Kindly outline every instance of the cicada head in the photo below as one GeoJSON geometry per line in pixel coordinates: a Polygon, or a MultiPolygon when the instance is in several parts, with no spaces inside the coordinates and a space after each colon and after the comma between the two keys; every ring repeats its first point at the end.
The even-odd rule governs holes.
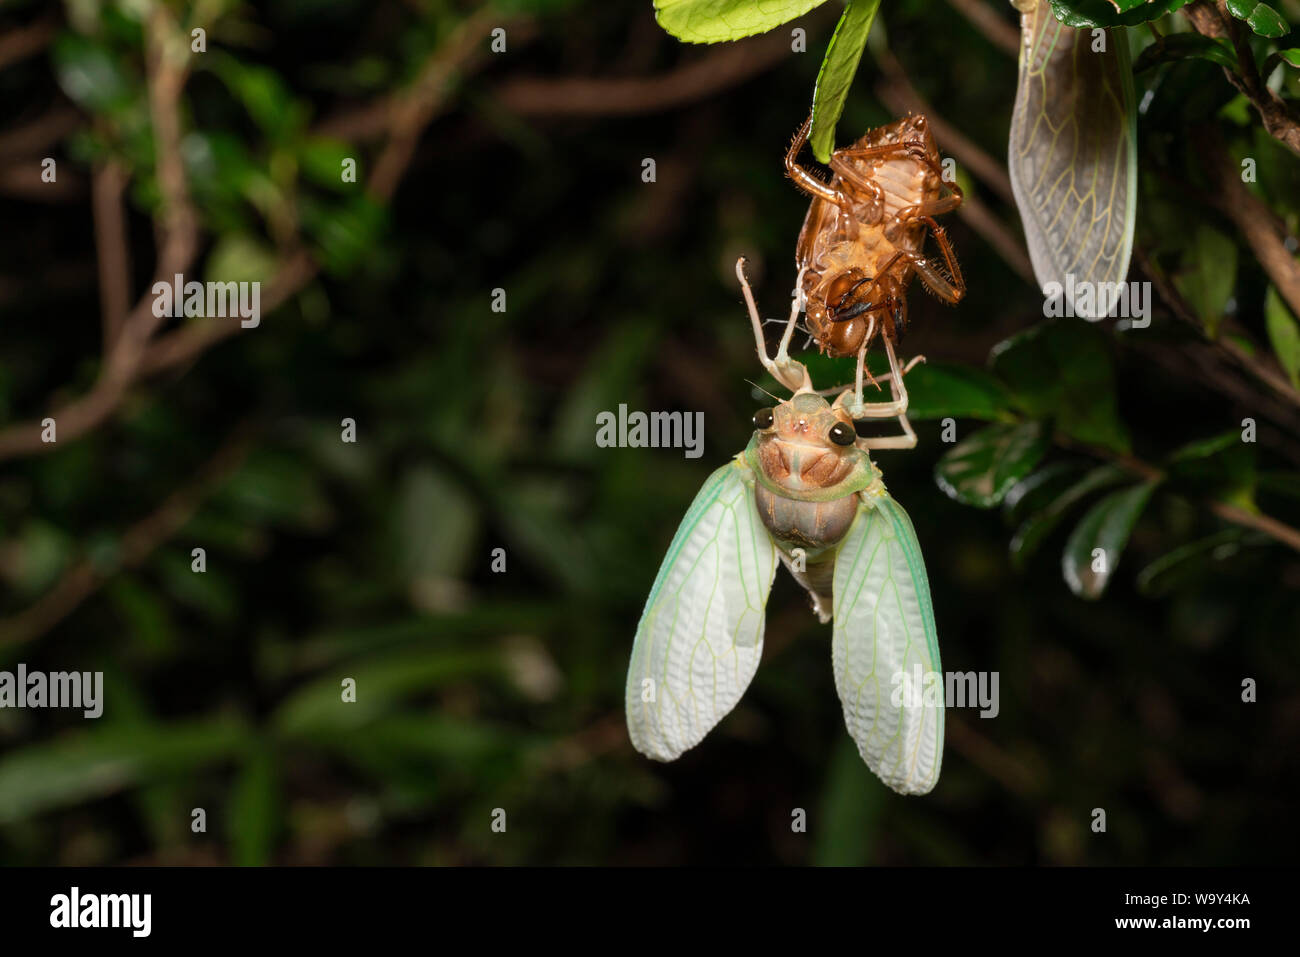
{"type": "Polygon", "coordinates": [[[811,492],[836,486],[858,469],[866,453],[858,449],[856,431],[847,410],[838,404],[834,407],[816,393],[800,393],[774,407],[760,410],[755,414],[756,440],[759,464],[764,474],[773,485],[796,493],[811,492]]]}
{"type": "Polygon", "coordinates": [[[885,283],[875,283],[861,268],[852,267],[829,276],[810,291],[806,301],[806,319],[808,328],[823,354],[838,356],[856,355],[870,334],[879,329],[883,314],[887,314],[890,300],[885,283]]]}

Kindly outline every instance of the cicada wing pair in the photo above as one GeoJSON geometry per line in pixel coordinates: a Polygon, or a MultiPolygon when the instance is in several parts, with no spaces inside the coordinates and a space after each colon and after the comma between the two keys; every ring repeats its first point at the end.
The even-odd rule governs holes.
{"type": "MultiPolygon", "coordinates": [[[[761,657],[766,606],[778,558],[777,547],[758,516],[749,467],[739,458],[713,473],[695,499],[669,547],[638,626],[626,687],[627,723],[634,747],[650,758],[670,762],[695,745],[737,704],[753,677],[761,657]]],[[[929,792],[938,779],[943,751],[944,709],[941,684],[926,697],[913,679],[941,672],[928,582],[914,530],[903,509],[886,494],[862,496],[857,515],[837,550],[833,580],[833,668],[847,727],[868,767],[892,789],[909,795],[929,792]]]]}

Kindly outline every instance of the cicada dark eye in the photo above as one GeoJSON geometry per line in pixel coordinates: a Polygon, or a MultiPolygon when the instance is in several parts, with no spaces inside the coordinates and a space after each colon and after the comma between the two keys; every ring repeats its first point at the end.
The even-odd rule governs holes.
{"type": "Polygon", "coordinates": [[[753,419],[754,425],[759,429],[765,430],[771,428],[774,422],[774,413],[772,408],[764,408],[759,410],[754,414],[753,419]]]}
{"type": "Polygon", "coordinates": [[[838,422],[828,431],[828,437],[830,441],[838,445],[847,447],[853,444],[856,439],[856,434],[854,429],[842,422],[838,422]]]}

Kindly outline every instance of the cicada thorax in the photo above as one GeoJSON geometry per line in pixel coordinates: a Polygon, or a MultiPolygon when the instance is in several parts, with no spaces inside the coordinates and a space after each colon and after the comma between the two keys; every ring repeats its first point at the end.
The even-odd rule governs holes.
{"type": "Polygon", "coordinates": [[[840,541],[847,532],[856,513],[859,484],[852,481],[862,474],[864,453],[858,449],[852,420],[843,409],[831,406],[820,395],[801,393],[772,410],[772,417],[760,426],[756,436],[756,462],[762,476],[755,486],[755,500],[763,524],[787,553],[793,547],[803,548],[810,560],[840,541]]]}
{"type": "Polygon", "coordinates": [[[835,356],[856,355],[871,336],[886,335],[896,339],[906,315],[905,295],[914,273],[913,261],[922,251],[926,230],[924,222],[914,218],[909,211],[940,196],[944,189],[939,170],[939,155],[923,116],[912,116],[869,132],[855,143],[832,154],[830,187],[841,198],[838,204],[821,197],[813,198],[801,231],[796,252],[797,265],[804,270],[803,283],[808,328],[823,353],[835,356]]]}

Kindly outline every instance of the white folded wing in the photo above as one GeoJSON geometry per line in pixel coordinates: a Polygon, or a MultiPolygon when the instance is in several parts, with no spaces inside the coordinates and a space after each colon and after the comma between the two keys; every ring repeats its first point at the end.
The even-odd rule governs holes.
{"type": "Polygon", "coordinates": [[[744,481],[746,467],[734,461],[712,473],[695,499],[669,547],[638,626],[626,685],[626,711],[630,738],[638,751],[656,760],[671,761],[699,742],[736,704],[753,677],[761,656],[765,611],[777,561],[776,548],[758,516],[751,487],[744,481]]]}
{"type": "Polygon", "coordinates": [[[913,527],[904,510],[887,495],[878,495],[861,507],[837,554],[833,581],[834,621],[832,653],[835,679],[849,732],[867,766],[891,788],[907,795],[930,792],[938,779],[942,757],[944,729],[943,679],[928,581],[913,527]]]}

